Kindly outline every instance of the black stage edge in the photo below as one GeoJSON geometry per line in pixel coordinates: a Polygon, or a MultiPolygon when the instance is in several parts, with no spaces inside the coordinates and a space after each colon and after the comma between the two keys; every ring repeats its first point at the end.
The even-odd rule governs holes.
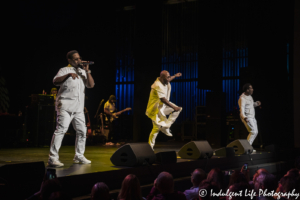
{"type": "MultiPolygon", "coordinates": [[[[255,154],[235,156],[230,158],[213,156],[211,159],[191,160],[187,160],[174,164],[157,165],[147,166],[142,166],[111,171],[102,172],[79,175],[60,177],[59,180],[64,187],[64,189],[74,197],[77,197],[90,194],[91,189],[96,182],[105,182],[109,187],[110,191],[120,189],[122,182],[126,175],[130,174],[134,174],[139,178],[141,186],[152,184],[160,172],[167,171],[173,175],[174,179],[179,179],[185,177],[189,178],[194,169],[199,168],[203,169],[208,173],[213,168],[217,167],[224,171],[236,169],[240,169],[244,163],[248,163],[248,167],[250,171],[250,175],[253,176],[257,169],[264,168],[278,177],[282,177],[288,170],[294,167],[295,157],[300,154],[298,149],[297,151],[291,150],[286,150],[278,153],[270,152],[259,152],[255,154]]],[[[176,188],[176,181],[175,186],[176,188]]]]}

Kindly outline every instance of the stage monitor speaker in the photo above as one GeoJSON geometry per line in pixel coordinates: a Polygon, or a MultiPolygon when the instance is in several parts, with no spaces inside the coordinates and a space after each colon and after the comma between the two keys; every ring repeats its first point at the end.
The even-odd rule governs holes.
{"type": "Polygon", "coordinates": [[[196,159],[207,158],[211,158],[213,154],[213,151],[211,147],[207,141],[193,141],[186,144],[179,150],[178,154],[181,158],[186,159],[196,159]]]}
{"type": "Polygon", "coordinates": [[[177,163],[177,158],[176,151],[165,151],[167,152],[162,152],[156,153],[156,163],[161,164],[172,164],[177,163]]]}
{"type": "Polygon", "coordinates": [[[134,166],[149,165],[153,164],[156,160],[156,157],[152,149],[148,143],[128,143],[121,147],[112,155],[110,159],[113,164],[117,166],[134,166]]]}
{"type": "Polygon", "coordinates": [[[220,156],[233,157],[235,156],[235,151],[233,147],[223,147],[225,148],[221,148],[214,151],[214,155],[216,156],[220,156]]]}
{"type": "Polygon", "coordinates": [[[235,151],[235,154],[251,154],[253,152],[253,148],[246,139],[239,139],[237,140],[236,140],[227,145],[227,147],[233,147],[235,151]]]}
{"type": "Polygon", "coordinates": [[[23,162],[0,162],[0,180],[1,200],[4,196],[8,195],[9,199],[24,199],[29,197],[37,191],[39,190],[45,174],[45,166],[43,160],[38,162],[31,162],[27,163],[23,162]],[[6,189],[3,192],[2,188],[6,189]]]}

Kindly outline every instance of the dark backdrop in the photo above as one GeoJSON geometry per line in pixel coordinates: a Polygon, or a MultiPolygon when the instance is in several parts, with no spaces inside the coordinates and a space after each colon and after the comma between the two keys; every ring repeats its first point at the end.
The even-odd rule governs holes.
{"type": "Polygon", "coordinates": [[[44,89],[49,94],[52,87],[54,87],[52,82],[54,77],[60,68],[67,65],[66,54],[69,50],[77,49],[84,60],[92,60],[96,63],[90,67],[96,84],[93,89],[86,89],[87,103],[87,110],[93,110],[94,115],[101,99],[108,99],[109,95],[114,94],[115,68],[115,44],[113,39],[115,32],[114,16],[116,8],[112,3],[90,4],[73,1],[65,1],[58,4],[52,4],[44,2],[27,1],[14,4],[14,13],[7,16],[8,29],[6,29],[4,40],[8,42],[8,46],[5,50],[5,60],[10,62],[5,65],[1,65],[1,73],[6,80],[8,90],[10,99],[10,105],[9,112],[16,114],[19,110],[23,110],[30,102],[30,94],[41,94],[44,89]]]}
{"type": "MultiPolygon", "coordinates": [[[[101,99],[106,99],[115,92],[115,53],[116,13],[118,9],[128,5],[136,4],[138,20],[136,42],[134,51],[137,57],[136,64],[136,77],[135,85],[140,84],[135,90],[143,92],[139,94],[135,93],[135,102],[137,110],[134,111],[136,123],[135,132],[136,137],[141,131],[141,127],[152,128],[144,115],[146,102],[150,91],[143,91],[142,84],[153,82],[154,73],[151,69],[160,70],[160,48],[157,36],[160,29],[159,24],[152,23],[159,20],[159,9],[152,2],[150,6],[132,1],[108,1],[99,3],[87,3],[72,1],[65,1],[58,4],[52,4],[44,2],[27,1],[25,2],[16,2],[5,10],[3,30],[4,34],[2,38],[3,46],[3,63],[0,70],[0,75],[5,78],[10,100],[9,113],[17,114],[19,110],[23,111],[30,102],[29,95],[40,93],[45,90],[48,94],[53,86],[52,81],[60,67],[67,66],[66,53],[76,48],[84,59],[95,61],[95,65],[90,66],[96,84],[94,88],[86,90],[87,102],[87,108],[93,116],[101,99]],[[154,50],[153,57],[147,56],[154,50]],[[150,40],[146,39],[154,35],[155,37],[150,40]],[[139,116],[143,116],[140,120],[139,116]]],[[[253,84],[255,89],[254,98],[263,102],[263,110],[258,118],[261,129],[268,133],[266,138],[273,142],[280,143],[284,134],[289,142],[293,139],[292,128],[292,82],[287,82],[285,73],[286,61],[279,47],[286,44],[287,38],[293,29],[289,30],[293,15],[293,7],[294,1],[257,1],[250,8],[257,11],[253,13],[252,20],[250,24],[249,35],[254,36],[249,39],[249,53],[251,48],[253,54],[249,55],[249,66],[254,66],[255,80],[253,84]]],[[[292,48],[293,42],[290,38],[292,48]]],[[[291,62],[291,73],[293,67],[291,62]]]]}

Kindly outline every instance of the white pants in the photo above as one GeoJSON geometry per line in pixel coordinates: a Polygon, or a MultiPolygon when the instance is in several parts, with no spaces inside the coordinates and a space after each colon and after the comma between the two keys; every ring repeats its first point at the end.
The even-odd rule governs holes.
{"type": "MultiPolygon", "coordinates": [[[[175,121],[179,115],[182,109],[180,111],[174,112],[173,113],[174,109],[168,106],[166,106],[164,110],[164,114],[169,116],[166,122],[166,127],[170,128],[171,126],[175,121]]],[[[153,128],[150,134],[149,138],[149,142],[148,142],[152,148],[152,150],[155,144],[155,140],[159,132],[159,130],[161,126],[155,123],[157,122],[153,121],[152,120],[153,126],[153,128]]],[[[177,106],[174,104],[173,104],[173,105],[177,106]]]]}
{"type": "Polygon", "coordinates": [[[255,118],[247,118],[248,120],[248,122],[244,121],[246,120],[242,120],[246,127],[249,133],[248,137],[247,138],[247,139],[251,146],[252,145],[258,133],[257,122],[255,118]]]}
{"type": "Polygon", "coordinates": [[[59,157],[58,153],[65,133],[66,133],[71,122],[76,132],[75,151],[75,156],[82,157],[85,151],[86,136],[87,128],[86,126],[84,112],[76,113],[71,113],[63,110],[57,113],[57,124],[56,129],[52,138],[50,149],[49,159],[53,160],[57,160],[60,158],[59,157]]]}

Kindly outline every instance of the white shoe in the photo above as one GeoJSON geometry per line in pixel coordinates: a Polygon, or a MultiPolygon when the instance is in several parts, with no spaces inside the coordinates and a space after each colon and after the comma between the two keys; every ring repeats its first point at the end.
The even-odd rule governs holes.
{"type": "Polygon", "coordinates": [[[76,163],[85,164],[90,164],[91,162],[91,161],[86,159],[84,156],[80,157],[75,156],[73,160],[75,164],[76,163]]]}
{"type": "Polygon", "coordinates": [[[162,132],[166,135],[170,137],[174,136],[170,133],[170,129],[165,127],[161,127],[160,130],[162,132]]]}
{"type": "Polygon", "coordinates": [[[48,165],[46,166],[53,167],[61,167],[65,165],[58,160],[54,160],[54,161],[50,159],[48,161],[48,165]]]}

